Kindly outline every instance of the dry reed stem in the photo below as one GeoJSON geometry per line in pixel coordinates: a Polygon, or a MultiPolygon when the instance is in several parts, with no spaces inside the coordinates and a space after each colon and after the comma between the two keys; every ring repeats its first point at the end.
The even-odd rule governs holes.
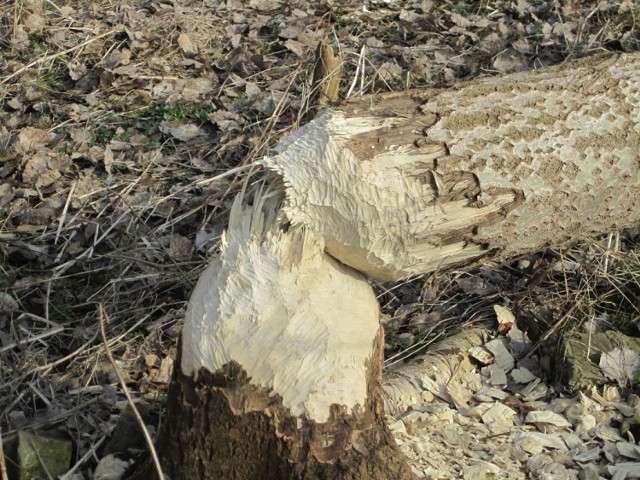
{"type": "Polygon", "coordinates": [[[117,27],[116,29],[112,29],[104,33],[85,41],[80,44],[62,51],[39,58],[0,80],[0,85],[8,82],[17,76],[18,76],[29,69],[35,66],[60,57],[66,54],[80,49],[96,41],[120,31],[117,27]]]}
{"type": "Polygon", "coordinates": [[[58,480],[70,480],[75,472],[86,462],[92,457],[97,457],[97,450],[106,440],[108,436],[103,436],[89,448],[87,452],[63,475],[58,480]]]}
{"type": "Polygon", "coordinates": [[[8,476],[7,472],[3,445],[2,431],[0,428],[0,480],[8,480],[8,476]]]}
{"type": "Polygon", "coordinates": [[[108,317],[102,304],[98,304],[98,315],[100,331],[103,342],[105,348],[105,352],[115,372],[123,392],[131,409],[136,421],[141,429],[149,450],[159,480],[164,480],[164,476],[156,450],[147,428],[135,404],[124,379],[111,353],[105,330],[105,317],[108,321],[108,317]]]}
{"type": "Polygon", "coordinates": [[[40,466],[44,471],[47,476],[47,480],[54,480],[49,471],[46,464],[42,458],[38,450],[35,445],[31,439],[29,439],[29,443],[33,452],[34,452],[37,458],[38,462],[40,466]]]}

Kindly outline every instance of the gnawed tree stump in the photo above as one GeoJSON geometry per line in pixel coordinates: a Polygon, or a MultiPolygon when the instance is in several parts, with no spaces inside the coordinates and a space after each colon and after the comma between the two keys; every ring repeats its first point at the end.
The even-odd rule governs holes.
{"type": "Polygon", "coordinates": [[[169,477],[175,479],[353,479],[412,478],[384,422],[381,394],[382,338],[375,298],[362,273],[380,280],[394,280],[491,257],[504,258],[640,222],[640,54],[592,58],[553,68],[476,81],[445,89],[432,89],[363,99],[325,112],[282,144],[277,155],[264,161],[272,176],[269,189],[255,194],[252,207],[237,199],[220,254],[204,272],[190,300],[185,322],[181,358],[170,392],[167,416],[159,439],[159,453],[169,477]]]}
{"type": "Polygon", "coordinates": [[[280,202],[257,197],[252,207],[243,204],[241,196],[235,201],[219,255],[199,280],[188,307],[182,338],[181,368],[173,382],[169,396],[168,415],[159,450],[171,479],[249,479],[342,478],[381,480],[412,477],[384,421],[381,392],[383,336],[376,297],[363,275],[325,254],[320,236],[302,229],[288,230],[276,217],[280,202]]]}

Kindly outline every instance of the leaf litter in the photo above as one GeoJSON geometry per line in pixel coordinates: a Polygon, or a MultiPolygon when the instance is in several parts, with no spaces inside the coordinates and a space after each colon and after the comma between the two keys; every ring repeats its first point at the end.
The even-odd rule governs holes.
{"type": "MultiPolygon", "coordinates": [[[[628,0],[612,2],[469,2],[399,1],[289,3],[280,0],[151,2],[146,0],[101,2],[19,0],[0,6],[0,274],[0,427],[7,442],[20,430],[55,431],[73,439],[76,454],[66,478],[102,478],[109,464],[124,470],[139,451],[103,454],[127,406],[96,330],[99,304],[109,313],[108,345],[138,402],[149,406],[152,424],[161,411],[176,352],[185,302],[208,258],[216,251],[229,205],[241,177],[260,167],[252,165],[283,137],[304,122],[316,106],[313,79],[317,42],[329,38],[343,59],[339,97],[452,83],[484,75],[537,68],[607,49],[638,50],[637,4],[628,0]]],[[[488,265],[465,272],[446,272],[402,284],[378,286],[386,331],[387,370],[431,349],[446,336],[488,322],[492,326],[460,368],[456,382],[425,381],[431,390],[417,393],[419,401],[401,422],[389,417],[396,435],[423,478],[516,478],[524,472],[532,478],[631,478],[636,470],[634,372],[612,373],[615,363],[605,359],[605,370],[623,386],[602,386],[569,395],[554,378],[552,336],[537,344],[564,317],[571,328],[637,330],[638,232],[625,231],[566,250],[542,252],[505,265],[488,265]]]]}

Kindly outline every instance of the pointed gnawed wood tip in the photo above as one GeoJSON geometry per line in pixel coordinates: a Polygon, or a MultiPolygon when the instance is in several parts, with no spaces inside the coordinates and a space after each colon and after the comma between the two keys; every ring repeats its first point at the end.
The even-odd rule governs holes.
{"type": "Polygon", "coordinates": [[[233,205],[228,229],[225,233],[220,253],[201,276],[188,304],[183,333],[182,373],[193,376],[202,368],[214,373],[232,360],[240,365],[251,379],[252,384],[270,389],[282,398],[283,404],[295,415],[303,415],[320,422],[328,421],[331,404],[343,405],[350,410],[364,406],[367,395],[367,367],[374,341],[379,330],[377,299],[363,276],[326,255],[321,237],[300,227],[289,228],[278,221],[279,200],[274,192],[265,188],[238,197],[233,205]]]}

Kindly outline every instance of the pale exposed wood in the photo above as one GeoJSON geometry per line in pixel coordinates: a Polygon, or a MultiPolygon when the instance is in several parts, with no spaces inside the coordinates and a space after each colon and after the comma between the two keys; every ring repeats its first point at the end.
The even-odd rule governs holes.
{"type": "MultiPolygon", "coordinates": [[[[340,405],[350,412],[364,406],[367,394],[368,368],[374,342],[379,331],[379,307],[373,291],[362,275],[336,261],[324,252],[322,239],[312,232],[301,229],[284,230],[276,220],[278,201],[259,193],[251,207],[246,205],[242,196],[237,197],[231,212],[229,226],[223,237],[221,253],[201,276],[188,304],[183,331],[182,373],[188,376],[196,376],[201,367],[212,373],[233,361],[245,370],[253,385],[266,388],[282,398],[282,403],[293,415],[306,417],[317,422],[327,422],[332,404],[340,405]]],[[[251,409],[245,405],[234,406],[239,409],[251,409]]]]}
{"type": "Polygon", "coordinates": [[[507,257],[640,223],[640,59],[639,53],[591,58],[558,67],[470,82],[448,89],[434,89],[370,98],[329,110],[288,138],[267,165],[283,179],[286,193],[285,212],[292,225],[300,225],[323,236],[330,255],[378,280],[395,280],[470,261],[488,255],[507,257]]]}
{"type": "Polygon", "coordinates": [[[383,335],[376,296],[364,276],[325,253],[322,239],[315,233],[285,225],[277,216],[280,195],[258,190],[249,205],[241,195],[235,201],[220,253],[202,275],[189,302],[183,329],[181,368],[172,382],[167,415],[159,447],[166,473],[172,478],[278,479],[339,478],[358,480],[414,479],[385,422],[381,395],[383,335]],[[189,445],[189,450],[175,450],[175,443],[189,445]]]}
{"type": "Polygon", "coordinates": [[[415,358],[410,362],[396,366],[393,370],[385,374],[383,381],[383,395],[386,413],[394,415],[419,406],[436,398],[440,401],[455,403],[455,398],[448,389],[449,384],[467,371],[475,371],[475,366],[470,361],[468,352],[472,347],[484,345],[489,337],[489,332],[481,326],[467,329],[436,344],[425,353],[415,358]]]}

